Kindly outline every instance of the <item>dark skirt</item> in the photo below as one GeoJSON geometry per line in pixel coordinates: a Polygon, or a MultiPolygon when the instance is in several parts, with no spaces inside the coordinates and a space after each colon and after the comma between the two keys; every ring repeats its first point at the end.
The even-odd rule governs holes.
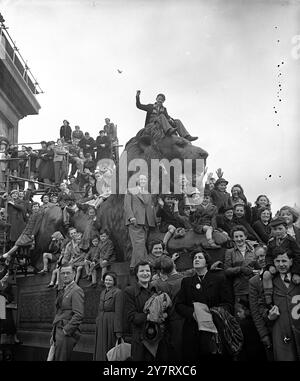
{"type": "Polygon", "coordinates": [[[5,334],[12,335],[16,334],[16,327],[14,322],[12,309],[6,308],[6,319],[0,319],[0,334],[5,334]]]}

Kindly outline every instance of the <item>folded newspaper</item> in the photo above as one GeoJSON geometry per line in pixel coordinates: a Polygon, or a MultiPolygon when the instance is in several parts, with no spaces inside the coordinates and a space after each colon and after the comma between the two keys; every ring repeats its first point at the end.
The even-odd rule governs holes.
{"type": "Polygon", "coordinates": [[[198,327],[199,331],[205,331],[214,333],[218,333],[217,329],[214,323],[213,322],[212,316],[208,307],[206,304],[198,302],[193,302],[194,308],[194,316],[198,324],[198,327]]]}

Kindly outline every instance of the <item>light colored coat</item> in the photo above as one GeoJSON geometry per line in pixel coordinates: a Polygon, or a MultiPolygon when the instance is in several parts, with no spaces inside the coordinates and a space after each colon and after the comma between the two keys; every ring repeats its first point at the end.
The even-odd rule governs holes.
{"type": "Polygon", "coordinates": [[[139,187],[129,189],[124,199],[124,209],[125,225],[130,225],[130,218],[136,218],[136,223],[139,225],[147,225],[151,227],[155,227],[156,223],[154,206],[153,206],[151,194],[147,193],[141,193],[139,187]]]}

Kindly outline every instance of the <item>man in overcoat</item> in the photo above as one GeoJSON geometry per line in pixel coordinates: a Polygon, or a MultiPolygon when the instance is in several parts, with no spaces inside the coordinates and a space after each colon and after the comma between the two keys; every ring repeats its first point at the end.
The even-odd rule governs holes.
{"type": "Polygon", "coordinates": [[[152,201],[152,196],[146,191],[147,179],[146,175],[139,175],[139,184],[137,187],[129,189],[124,199],[125,224],[128,228],[130,238],[132,246],[132,253],[131,257],[130,268],[134,268],[139,261],[146,259],[147,251],[146,244],[149,228],[154,228],[156,224],[154,207],[152,201]]]}
{"type": "Polygon", "coordinates": [[[292,276],[291,269],[295,255],[292,251],[278,246],[274,251],[274,263],[277,273],[273,279],[273,299],[274,305],[268,314],[268,318],[271,324],[274,358],[275,361],[300,361],[300,311],[300,285],[296,284],[291,281],[292,276]]]}
{"type": "Polygon", "coordinates": [[[56,301],[56,313],[53,324],[52,336],[50,340],[50,344],[55,343],[55,350],[54,361],[70,361],[72,353],[74,347],[80,339],[80,324],[82,323],[84,315],[84,292],[74,281],[75,272],[72,266],[68,264],[63,266],[60,273],[64,286],[58,293],[56,301]]]}

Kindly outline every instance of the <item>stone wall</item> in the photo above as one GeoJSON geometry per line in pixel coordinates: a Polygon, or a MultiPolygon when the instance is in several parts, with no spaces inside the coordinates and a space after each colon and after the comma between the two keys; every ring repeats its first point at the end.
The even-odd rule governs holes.
{"type": "MultiPolygon", "coordinates": [[[[24,345],[30,347],[49,348],[49,342],[52,328],[52,324],[55,314],[55,308],[56,290],[47,288],[50,281],[51,272],[45,275],[37,275],[17,278],[17,295],[18,315],[17,320],[18,334],[24,345]]],[[[95,338],[95,320],[97,315],[100,296],[103,287],[99,283],[97,288],[88,287],[89,281],[84,279],[79,281],[79,285],[84,290],[85,296],[85,305],[84,320],[81,327],[82,335],[80,341],[75,347],[75,351],[86,353],[93,353],[95,338]]],[[[118,286],[123,289],[130,283],[129,274],[129,263],[115,263],[111,270],[118,274],[118,286]]]]}

